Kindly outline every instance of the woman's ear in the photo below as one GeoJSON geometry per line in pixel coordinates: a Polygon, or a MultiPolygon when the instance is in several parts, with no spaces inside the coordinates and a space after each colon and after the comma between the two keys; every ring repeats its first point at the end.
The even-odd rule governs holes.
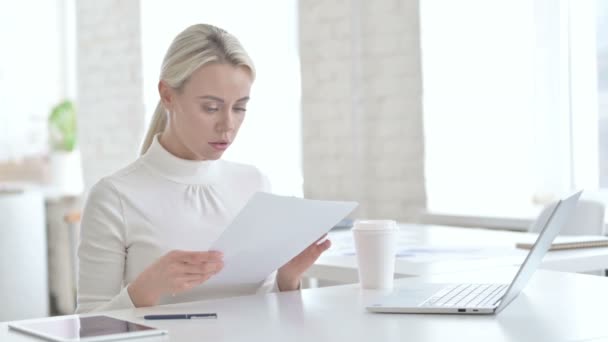
{"type": "Polygon", "coordinates": [[[161,101],[165,109],[172,113],[173,110],[173,104],[174,94],[173,90],[165,81],[161,80],[160,80],[158,85],[158,89],[161,101]]]}

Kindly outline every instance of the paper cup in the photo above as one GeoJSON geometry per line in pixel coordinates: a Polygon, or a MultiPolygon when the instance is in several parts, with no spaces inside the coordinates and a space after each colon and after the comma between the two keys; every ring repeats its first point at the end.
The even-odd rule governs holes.
{"type": "Polygon", "coordinates": [[[393,285],[398,228],[395,221],[391,220],[366,220],[362,221],[356,221],[352,229],[354,239],[357,258],[360,286],[364,289],[392,289],[393,285]]]}

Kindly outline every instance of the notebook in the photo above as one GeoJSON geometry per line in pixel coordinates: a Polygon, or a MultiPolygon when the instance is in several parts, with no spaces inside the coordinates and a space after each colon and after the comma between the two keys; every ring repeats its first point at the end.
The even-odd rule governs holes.
{"type": "MultiPolygon", "coordinates": [[[[583,248],[604,247],[608,247],[608,237],[601,236],[585,235],[579,236],[561,236],[557,237],[550,247],[550,251],[560,250],[575,249],[583,248]]],[[[526,242],[521,242],[516,244],[516,248],[525,249],[531,249],[534,243],[526,242]]]]}
{"type": "Polygon", "coordinates": [[[564,224],[574,213],[581,191],[559,201],[550,214],[548,218],[538,218],[543,221],[537,223],[544,226],[534,244],[515,276],[510,283],[494,284],[480,284],[474,283],[452,284],[419,283],[396,289],[391,294],[378,299],[366,306],[367,311],[382,313],[412,313],[445,314],[494,314],[498,313],[510,304],[524,288],[536,270],[540,265],[543,258],[564,224]]]}

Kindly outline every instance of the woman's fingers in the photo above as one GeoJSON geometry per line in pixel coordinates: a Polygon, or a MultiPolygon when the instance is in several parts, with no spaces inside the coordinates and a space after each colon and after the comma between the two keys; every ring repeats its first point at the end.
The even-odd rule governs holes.
{"type": "Polygon", "coordinates": [[[200,264],[195,265],[187,263],[179,263],[178,270],[178,274],[191,274],[195,275],[210,274],[214,274],[223,268],[223,262],[219,261],[220,262],[207,262],[200,264]]]}
{"type": "Polygon", "coordinates": [[[205,278],[208,278],[209,276],[205,274],[206,275],[185,275],[181,277],[177,278],[176,277],[175,283],[177,284],[181,284],[199,281],[205,278]]]}
{"type": "Polygon", "coordinates": [[[223,260],[223,253],[216,251],[200,252],[194,251],[190,251],[174,250],[169,253],[172,260],[192,264],[200,264],[206,262],[217,262],[223,260]]]}
{"type": "Polygon", "coordinates": [[[204,275],[199,275],[195,276],[187,276],[175,279],[172,286],[171,293],[177,293],[189,290],[201,283],[209,278],[208,276],[204,275]]]}
{"type": "Polygon", "coordinates": [[[328,235],[328,233],[325,233],[325,234],[313,243],[313,245],[316,244],[320,244],[318,243],[325,239],[328,235]]]}
{"type": "Polygon", "coordinates": [[[331,242],[330,240],[326,240],[320,244],[317,245],[318,249],[320,249],[321,253],[325,251],[331,247],[331,242]]]}
{"type": "Polygon", "coordinates": [[[212,277],[216,273],[208,273],[204,274],[194,275],[192,274],[183,276],[175,279],[172,288],[172,292],[180,292],[192,289],[194,287],[199,285],[203,283],[212,277]]]}
{"type": "Polygon", "coordinates": [[[223,253],[215,251],[205,252],[199,252],[176,250],[167,253],[167,260],[168,273],[174,276],[179,276],[183,274],[199,274],[216,273],[223,268],[223,253]]]}
{"type": "Polygon", "coordinates": [[[221,252],[212,251],[210,252],[199,252],[174,250],[166,254],[164,270],[164,275],[169,292],[174,294],[188,290],[201,284],[220,271],[223,267],[223,256],[221,252]]]}
{"type": "Polygon", "coordinates": [[[317,244],[317,243],[314,244],[308,248],[308,251],[313,253],[312,254],[316,257],[317,257],[322,253],[331,247],[331,242],[330,240],[326,240],[322,242],[317,244]]]}
{"type": "Polygon", "coordinates": [[[187,258],[186,258],[185,262],[187,262],[193,264],[198,264],[206,262],[221,262],[223,259],[223,253],[222,253],[218,251],[210,251],[208,252],[191,252],[194,253],[187,258]]]}

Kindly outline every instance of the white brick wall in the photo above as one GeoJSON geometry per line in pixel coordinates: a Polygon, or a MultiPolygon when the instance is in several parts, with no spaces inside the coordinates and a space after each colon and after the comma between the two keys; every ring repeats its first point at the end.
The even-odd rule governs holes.
{"type": "Polygon", "coordinates": [[[356,0],[346,1],[300,0],[300,47],[302,70],[303,144],[304,192],[306,197],[329,199],[355,199],[361,204],[356,216],[360,218],[391,218],[401,220],[415,220],[421,209],[425,208],[423,127],[422,116],[422,88],[418,0],[378,0],[372,1],[356,0]]]}
{"type": "Polygon", "coordinates": [[[99,0],[97,1],[77,1],[77,30],[79,135],[85,184],[87,189],[102,177],[116,171],[136,158],[144,131],[144,111],[143,106],[140,35],[140,9],[138,0],[99,0]]]}

